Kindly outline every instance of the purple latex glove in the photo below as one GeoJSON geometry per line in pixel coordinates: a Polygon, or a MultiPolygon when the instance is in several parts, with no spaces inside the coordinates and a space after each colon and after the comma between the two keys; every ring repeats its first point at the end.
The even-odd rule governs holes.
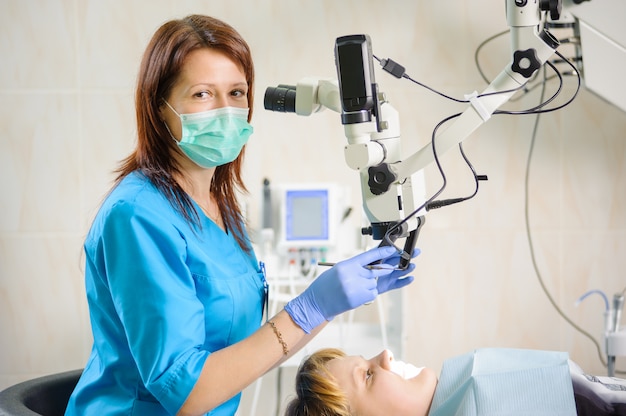
{"type": "MultiPolygon", "coordinates": [[[[398,270],[394,269],[398,264],[400,260],[400,255],[396,254],[384,260],[381,265],[383,267],[389,267],[392,273],[379,277],[377,283],[378,294],[384,293],[390,290],[398,289],[410,284],[414,280],[413,276],[405,276],[412,272],[415,268],[414,264],[411,262],[406,270],[398,270]]],[[[411,257],[414,258],[421,253],[419,249],[415,249],[411,257]]]]}
{"type": "Polygon", "coordinates": [[[374,300],[378,294],[393,289],[405,286],[411,282],[412,278],[399,279],[414,269],[413,264],[405,270],[396,270],[392,267],[368,268],[369,264],[380,261],[386,265],[396,266],[400,258],[395,247],[378,247],[338,263],[315,279],[307,289],[301,294],[286,304],[285,309],[291,317],[306,333],[310,333],[313,329],[326,320],[331,320],[337,315],[374,300]]]}

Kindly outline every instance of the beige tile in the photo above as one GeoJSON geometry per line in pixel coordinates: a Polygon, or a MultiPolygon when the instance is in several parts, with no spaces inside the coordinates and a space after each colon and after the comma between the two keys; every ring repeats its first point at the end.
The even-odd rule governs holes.
{"type": "Polygon", "coordinates": [[[95,215],[96,211],[106,194],[110,189],[116,176],[114,172],[125,157],[129,155],[136,143],[136,131],[134,115],[134,104],[132,91],[116,93],[85,93],[81,98],[81,128],[83,132],[81,136],[82,150],[81,166],[82,172],[80,183],[83,207],[81,225],[86,229],[95,215]]]}
{"type": "Polygon", "coordinates": [[[85,88],[128,89],[134,86],[142,54],[154,31],[166,20],[172,17],[171,0],[153,0],[148,8],[145,2],[138,0],[108,3],[95,0],[86,0],[78,3],[78,23],[79,51],[78,66],[80,73],[80,86],[85,88]]]}
{"type": "Polygon", "coordinates": [[[597,96],[587,91],[582,91],[579,98],[563,115],[564,143],[563,149],[564,167],[564,221],[573,226],[601,227],[617,227],[623,229],[626,225],[626,217],[623,213],[626,209],[626,185],[624,169],[626,162],[626,143],[625,139],[626,123],[624,113],[600,100],[597,96]],[[584,122],[575,122],[575,120],[584,120],[584,122]]]}
{"type": "Polygon", "coordinates": [[[71,88],[76,86],[77,73],[76,60],[77,52],[76,23],[76,14],[71,0],[43,1],[26,2],[4,1],[0,6],[0,25],[3,29],[0,38],[0,54],[3,58],[4,65],[0,65],[0,89],[20,89],[27,88],[48,89],[71,88]]]}
{"type": "Polygon", "coordinates": [[[82,274],[81,239],[78,235],[51,234],[47,236],[32,236],[0,237],[0,252],[2,256],[0,263],[0,325],[2,329],[0,366],[3,374],[21,375],[54,372],[83,366],[89,350],[84,345],[85,333],[89,328],[86,316],[86,304],[82,274]]]}
{"type": "Polygon", "coordinates": [[[75,94],[42,94],[34,92],[19,94],[0,94],[0,123],[6,133],[0,143],[0,183],[3,189],[2,204],[3,214],[0,218],[0,231],[9,232],[53,232],[78,230],[79,196],[78,191],[80,159],[80,146],[77,127],[78,101],[75,94]]]}

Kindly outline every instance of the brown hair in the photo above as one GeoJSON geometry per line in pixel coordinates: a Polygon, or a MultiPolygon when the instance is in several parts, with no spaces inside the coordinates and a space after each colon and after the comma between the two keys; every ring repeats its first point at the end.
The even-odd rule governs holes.
{"type": "Polygon", "coordinates": [[[328,348],[317,351],[304,360],[297,372],[295,385],[297,397],[291,400],[285,412],[285,416],[350,416],[349,402],[345,394],[339,387],[334,378],[327,368],[327,363],[333,359],[346,356],[344,352],[338,349],[328,348]]]}
{"type": "MultiPolygon", "coordinates": [[[[239,65],[244,73],[249,87],[248,92],[249,122],[252,116],[254,83],[254,68],[249,47],[237,31],[229,25],[215,18],[199,15],[191,15],[179,20],[172,20],[165,23],[155,32],[146,49],[140,67],[135,96],[138,141],[135,150],[123,161],[117,171],[116,184],[133,171],[140,170],[189,222],[199,226],[199,216],[191,200],[174,178],[174,174],[182,174],[172,153],[178,151],[159,115],[159,108],[162,104],[163,97],[167,97],[181,71],[185,61],[191,52],[201,48],[209,48],[219,50],[239,65]]],[[[243,214],[237,200],[237,191],[247,192],[241,174],[245,147],[233,162],[217,167],[212,181],[211,188],[226,227],[231,230],[239,245],[247,252],[251,249],[245,237],[243,214]]]]}

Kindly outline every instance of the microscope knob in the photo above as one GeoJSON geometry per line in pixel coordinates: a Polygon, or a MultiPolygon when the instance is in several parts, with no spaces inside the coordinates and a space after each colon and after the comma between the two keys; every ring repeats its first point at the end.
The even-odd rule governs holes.
{"type": "Polygon", "coordinates": [[[368,168],[368,172],[369,176],[368,185],[372,194],[376,195],[380,195],[387,191],[392,183],[396,181],[397,177],[395,173],[390,170],[388,164],[382,162],[382,164],[368,168]]]}
{"type": "Polygon", "coordinates": [[[561,14],[562,6],[562,0],[540,0],[539,7],[540,5],[540,10],[545,11],[550,11],[550,18],[553,20],[559,20],[561,14]]]}
{"type": "Polygon", "coordinates": [[[520,74],[526,78],[530,78],[534,72],[540,68],[541,64],[540,60],[538,59],[536,50],[532,48],[522,51],[519,50],[514,52],[513,62],[511,66],[511,70],[520,74]]]}

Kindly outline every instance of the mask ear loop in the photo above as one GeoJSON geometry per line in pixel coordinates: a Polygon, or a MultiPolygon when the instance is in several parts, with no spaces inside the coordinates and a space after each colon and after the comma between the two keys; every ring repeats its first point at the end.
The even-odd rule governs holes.
{"type": "Polygon", "coordinates": [[[177,140],[171,131],[166,121],[164,120],[163,119],[163,123],[165,126],[170,135],[171,138],[178,144],[180,143],[179,140],[177,140]]]}
{"type": "MultiPolygon", "coordinates": [[[[172,139],[178,144],[179,144],[179,140],[177,140],[171,131],[167,123],[164,119],[162,119],[163,123],[164,124],[172,139]]],[[[164,99],[162,99],[165,104],[180,118],[180,114],[164,99]]]]}
{"type": "Polygon", "coordinates": [[[180,117],[180,114],[166,101],[168,100],[163,99],[163,102],[179,117],[180,117]]]}

